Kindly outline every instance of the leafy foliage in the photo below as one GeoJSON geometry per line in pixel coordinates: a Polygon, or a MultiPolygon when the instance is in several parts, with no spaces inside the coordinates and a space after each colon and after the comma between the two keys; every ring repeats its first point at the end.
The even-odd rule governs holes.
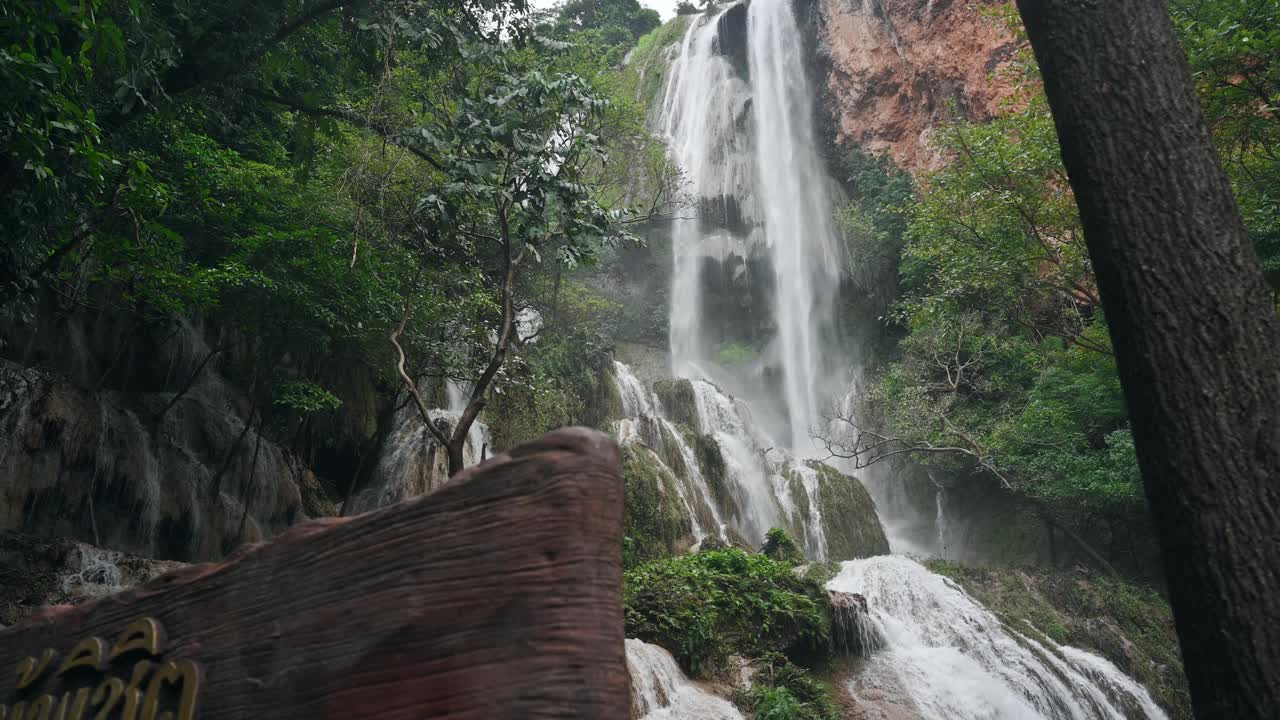
{"type": "Polygon", "coordinates": [[[734,549],[725,549],[654,561],[628,570],[624,579],[625,624],[628,637],[635,637],[667,647],[686,670],[695,675],[711,672],[732,653],[756,658],[777,651],[796,656],[829,646],[830,624],[821,587],[793,573],[792,564],[734,549]]]}
{"type": "Polygon", "coordinates": [[[775,560],[795,565],[803,564],[806,559],[798,544],[781,528],[771,528],[766,534],[765,542],[761,550],[762,554],[775,560]]]}
{"type": "Polygon", "coordinates": [[[195,315],[235,329],[240,347],[226,348],[226,371],[286,426],[317,413],[371,412],[367,404],[346,401],[375,389],[352,387],[351,375],[385,393],[396,385],[389,331],[403,321],[402,342],[415,375],[473,380],[486,368],[510,309],[551,318],[536,347],[515,337],[512,346],[529,355],[495,378],[511,398],[532,387],[526,434],[583,417],[584,386],[597,391],[606,343],[598,322],[579,326],[581,316],[620,314],[602,298],[584,299],[572,275],[604,247],[623,239],[630,190],[610,158],[655,157],[639,106],[621,90],[621,51],[659,23],[633,0],[570,3],[549,25],[528,14],[525,0],[396,0],[384,4],[319,1],[114,2],[8,2],[0,10],[0,88],[11,101],[0,112],[0,188],[9,220],[0,254],[3,311],[20,316],[52,294],[69,306],[137,314],[155,325],[195,315]],[[613,52],[601,54],[601,27],[625,26],[613,52]]]}
{"type": "Polygon", "coordinates": [[[1280,290],[1280,32],[1275,19],[1280,16],[1280,3],[1275,0],[1212,0],[1201,2],[1172,2],[1173,20],[1182,40],[1207,119],[1215,137],[1241,211],[1274,290],[1280,290]]]}
{"type": "MultiPolygon", "coordinates": [[[[922,459],[962,469],[976,466],[999,476],[1004,483],[1067,514],[1142,512],[1140,483],[1120,387],[1074,204],[1061,163],[1052,120],[1041,96],[1035,96],[1021,109],[984,124],[958,121],[942,131],[939,142],[954,156],[950,165],[924,178],[918,200],[907,209],[902,257],[903,294],[891,316],[908,330],[898,347],[898,355],[870,394],[871,403],[893,429],[895,443],[881,443],[881,449],[919,448],[922,459]]],[[[881,222],[887,237],[894,218],[885,214],[881,222]]]]}
{"type": "Polygon", "coordinates": [[[774,653],[766,658],[762,672],[756,676],[756,683],[744,697],[737,698],[738,703],[745,708],[753,720],[840,720],[843,716],[833,701],[831,689],[827,684],[814,678],[802,668],[774,653]]]}

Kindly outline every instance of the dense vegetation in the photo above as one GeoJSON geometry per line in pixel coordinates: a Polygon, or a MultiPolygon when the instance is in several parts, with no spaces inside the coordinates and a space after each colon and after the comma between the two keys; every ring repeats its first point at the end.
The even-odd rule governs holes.
{"type": "Polygon", "coordinates": [[[668,168],[663,152],[644,127],[644,111],[618,67],[624,51],[659,22],[633,0],[571,2],[553,12],[532,13],[523,0],[344,2],[335,0],[191,3],[7,2],[0,10],[0,93],[6,100],[0,130],[0,188],[6,220],[0,258],[0,296],[6,324],[38,323],[40,314],[112,311],[136,315],[138,332],[161,337],[176,319],[196,317],[233,331],[224,347],[226,372],[255,400],[248,420],[297,447],[370,444],[376,426],[367,397],[409,386],[425,411],[431,389],[452,378],[470,391],[466,415],[456,428],[426,426],[458,452],[468,424],[490,402],[503,442],[515,442],[570,422],[592,423],[590,401],[601,394],[601,370],[624,309],[593,288],[593,266],[634,242],[626,227],[661,211],[668,168]]]}
{"type": "Polygon", "coordinates": [[[832,653],[832,623],[823,585],[795,572],[796,565],[805,561],[794,542],[778,529],[770,531],[764,554],[752,554],[737,548],[708,551],[649,562],[626,571],[624,616],[627,634],[666,647],[691,676],[728,679],[735,661],[756,669],[754,686],[734,699],[740,706],[758,720],[823,720],[838,718],[830,688],[810,672],[829,660],[832,653]]]}
{"type": "MultiPolygon", "coordinates": [[[[959,118],[941,129],[934,141],[951,162],[914,183],[888,161],[853,152],[842,165],[854,199],[838,216],[849,237],[852,280],[863,285],[897,265],[898,287],[877,286],[897,298],[885,301],[885,317],[896,332],[888,362],[872,381],[867,406],[831,439],[833,452],[867,463],[901,453],[960,472],[981,475],[1027,499],[1028,508],[1065,530],[1104,568],[1125,558],[1106,557],[1082,535],[1125,533],[1148,524],[1131,431],[1100,300],[1053,124],[1032,57],[1026,52],[1011,73],[1019,90],[1000,116],[982,123],[959,118]]],[[[1173,15],[1187,51],[1202,100],[1256,248],[1272,278],[1273,293],[1280,291],[1278,224],[1280,220],[1280,122],[1276,62],[1280,52],[1276,3],[1174,3],[1173,15]]],[[[1020,24],[1011,7],[994,21],[1020,24]]]]}

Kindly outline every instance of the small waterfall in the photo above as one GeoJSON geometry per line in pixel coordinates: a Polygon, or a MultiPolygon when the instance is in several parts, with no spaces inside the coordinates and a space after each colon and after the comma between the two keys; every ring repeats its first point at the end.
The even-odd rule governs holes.
{"type": "Polygon", "coordinates": [[[665,431],[664,438],[671,438],[684,465],[686,476],[696,492],[700,495],[699,499],[704,506],[708,508],[716,529],[717,536],[722,540],[729,540],[726,532],[727,526],[722,520],[718,505],[711,492],[707,482],[701,471],[696,455],[685,439],[682,432],[668,420],[664,418],[659,418],[659,422],[665,431]]]}
{"type": "MultiPolygon", "coordinates": [[[[792,462],[787,468],[792,477],[798,478],[800,486],[798,490],[804,494],[808,509],[808,517],[800,519],[798,523],[804,530],[804,540],[809,556],[818,561],[826,561],[828,557],[828,548],[824,530],[819,493],[820,479],[816,470],[808,465],[792,462]]],[[[791,488],[792,495],[797,494],[797,489],[791,488]]]]}
{"type": "Polygon", "coordinates": [[[623,413],[628,418],[633,418],[658,415],[659,401],[634,374],[626,364],[614,360],[614,374],[619,392],[622,399],[623,413]]]}
{"type": "Polygon", "coordinates": [[[1167,719],[1145,690],[1104,658],[1042,638],[1034,639],[1011,630],[949,580],[932,573],[913,560],[895,555],[842,563],[841,573],[827,584],[832,591],[858,593],[866,597],[871,622],[885,645],[870,656],[865,667],[848,682],[854,697],[890,698],[925,720],[1125,720],[1129,718],[1167,719]]]}
{"type": "Polygon", "coordinates": [[[661,464],[675,481],[675,490],[690,519],[696,547],[709,535],[702,518],[708,518],[712,521],[716,535],[722,540],[727,540],[726,525],[721,519],[718,506],[700,469],[695,452],[689,445],[682,431],[663,415],[660,401],[635,375],[628,365],[614,361],[614,377],[626,417],[619,421],[616,435],[620,445],[639,443],[648,449],[654,462],[661,464]],[[672,451],[679,462],[667,463],[662,457],[672,460],[672,451]]]}
{"type": "MultiPolygon", "coordinates": [[[[352,497],[350,513],[365,512],[392,504],[407,498],[432,492],[445,483],[449,477],[447,452],[425,426],[415,404],[406,401],[395,413],[393,429],[385,441],[386,451],[380,454],[377,464],[371,473],[366,488],[352,497]]],[[[463,450],[464,467],[480,463],[491,446],[491,436],[487,425],[476,420],[469,429],[463,450]]],[[[461,413],[440,409],[431,409],[429,415],[433,422],[445,424],[448,435],[461,413]]]]}
{"type": "Polygon", "coordinates": [[[948,520],[946,512],[946,504],[945,489],[939,485],[935,493],[937,538],[938,554],[943,559],[947,559],[948,535],[948,520]]]}
{"type": "Polygon", "coordinates": [[[663,648],[634,639],[627,639],[625,643],[628,668],[632,682],[632,717],[642,720],[744,720],[740,712],[729,702],[706,691],[691,683],[684,675],[671,655],[663,648]]]}
{"type": "Polygon", "coordinates": [[[626,417],[617,424],[617,436],[620,444],[640,443],[667,460],[671,474],[684,482],[676,489],[689,512],[698,542],[713,531],[723,540],[729,540],[731,528],[737,536],[758,544],[771,527],[789,526],[809,557],[823,562],[829,556],[819,500],[821,478],[817,470],[776,446],[765,432],[756,426],[746,405],[722,392],[716,385],[699,379],[692,382],[699,433],[715,439],[724,463],[726,489],[736,505],[736,517],[727,518],[702,472],[697,454],[680,428],[665,417],[659,399],[640,381],[626,364],[615,361],[615,379],[626,417]],[[700,516],[714,525],[710,533],[700,516]]]}
{"type": "Polygon", "coordinates": [[[452,379],[448,379],[445,383],[447,408],[449,412],[460,416],[465,409],[468,402],[470,393],[468,388],[462,382],[452,379]]]}

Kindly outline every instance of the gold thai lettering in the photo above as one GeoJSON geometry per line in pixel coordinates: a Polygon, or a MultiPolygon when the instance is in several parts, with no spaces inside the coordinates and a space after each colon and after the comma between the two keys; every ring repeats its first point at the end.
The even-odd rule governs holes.
{"type": "Polygon", "coordinates": [[[199,667],[191,660],[180,660],[166,663],[153,674],[144,701],[141,720],[160,720],[159,707],[162,689],[166,684],[179,686],[180,692],[176,720],[194,720],[201,678],[199,667]]]}
{"type": "Polygon", "coordinates": [[[40,658],[27,657],[18,664],[16,689],[21,690],[33,684],[48,668],[58,654],[52,649],[45,649],[40,658]]]}
{"type": "MultiPolygon", "coordinates": [[[[192,720],[196,715],[196,699],[200,693],[200,667],[190,660],[179,660],[166,663],[151,676],[151,684],[147,686],[147,697],[142,702],[142,720],[160,720],[160,694],[165,684],[178,685],[179,690],[177,720],[192,720]]],[[[164,716],[174,716],[169,712],[165,712],[164,716]]]]}
{"type": "Polygon", "coordinates": [[[118,678],[112,677],[103,681],[95,690],[92,700],[92,705],[99,708],[94,720],[107,720],[121,700],[125,687],[124,682],[118,678]]]}
{"type": "Polygon", "coordinates": [[[56,674],[58,678],[73,669],[81,667],[101,671],[106,669],[107,643],[100,637],[88,637],[80,641],[66,658],[56,674]]]}
{"type": "Polygon", "coordinates": [[[122,712],[122,720],[135,720],[143,700],[142,684],[156,664],[150,661],[142,660],[135,664],[130,681],[124,691],[124,704],[122,712]]]}
{"type": "Polygon", "coordinates": [[[26,720],[60,720],[65,709],[65,705],[58,705],[56,700],[52,695],[46,694],[38,697],[30,706],[27,712],[26,720]],[[58,710],[55,716],[55,706],[58,710]]]}
{"type": "Polygon", "coordinates": [[[194,720],[203,673],[197,663],[183,659],[159,662],[168,642],[162,625],[153,618],[142,618],[130,624],[117,638],[113,646],[97,636],[86,637],[76,644],[49,680],[44,681],[59,655],[54,649],[45,649],[39,657],[24,658],[17,666],[16,691],[30,693],[24,700],[10,705],[0,704],[0,720],[194,720]],[[125,657],[141,652],[153,660],[140,658],[132,663],[127,683],[122,677],[100,674],[123,672],[125,657]],[[72,687],[58,687],[59,683],[69,683],[72,687]]]}
{"type": "Polygon", "coordinates": [[[70,693],[64,694],[64,702],[70,698],[70,709],[63,720],[83,720],[90,700],[91,688],[79,688],[72,697],[70,693]]]}
{"type": "Polygon", "coordinates": [[[163,627],[154,618],[141,618],[133,623],[121,633],[110,655],[110,660],[114,660],[123,654],[134,651],[143,651],[154,657],[159,657],[164,650],[165,640],[163,627]]]}

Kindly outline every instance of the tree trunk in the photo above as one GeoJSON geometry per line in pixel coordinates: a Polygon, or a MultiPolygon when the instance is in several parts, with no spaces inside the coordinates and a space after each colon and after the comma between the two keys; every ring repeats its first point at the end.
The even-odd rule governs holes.
{"type": "Polygon", "coordinates": [[[464,451],[466,439],[465,433],[460,438],[456,436],[451,439],[447,446],[447,450],[450,478],[463,470],[465,466],[464,451]]]}
{"type": "Polygon", "coordinates": [[[1140,466],[1160,541],[1196,716],[1244,720],[1274,717],[1280,694],[1280,479],[1280,324],[1202,116],[1165,3],[1156,0],[1110,3],[1071,0],[1018,0],[1043,76],[1104,304],[1132,422],[1140,466]]]}

